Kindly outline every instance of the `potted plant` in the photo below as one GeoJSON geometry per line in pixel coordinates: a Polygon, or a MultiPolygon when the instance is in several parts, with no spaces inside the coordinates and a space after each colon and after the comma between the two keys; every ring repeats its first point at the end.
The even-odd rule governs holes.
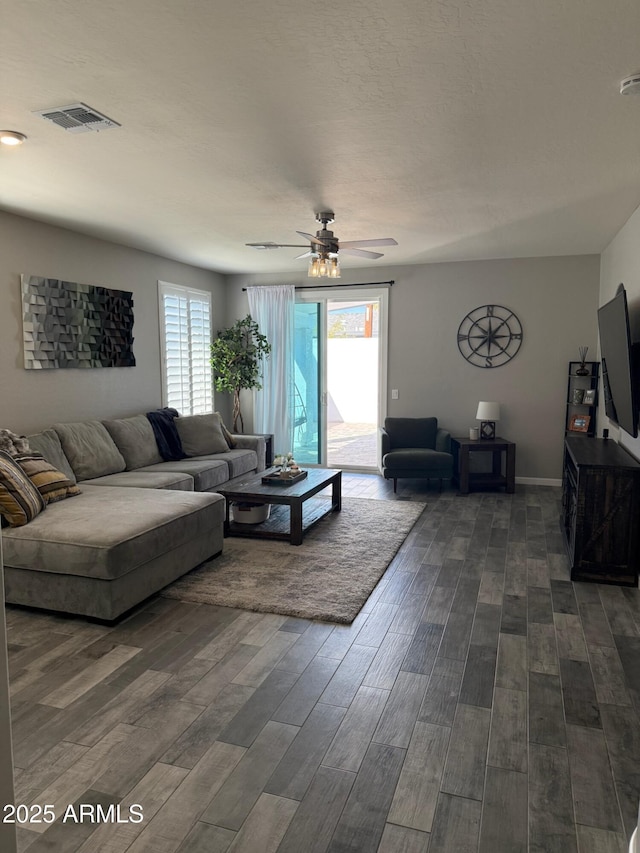
{"type": "Polygon", "coordinates": [[[210,361],[214,374],[215,389],[233,393],[233,415],[232,428],[233,432],[244,432],[244,427],[240,404],[240,391],[247,389],[261,389],[261,361],[270,354],[271,347],[265,335],[259,333],[259,327],[248,314],[244,319],[239,320],[232,326],[217,333],[217,337],[211,345],[211,356],[210,361]]]}

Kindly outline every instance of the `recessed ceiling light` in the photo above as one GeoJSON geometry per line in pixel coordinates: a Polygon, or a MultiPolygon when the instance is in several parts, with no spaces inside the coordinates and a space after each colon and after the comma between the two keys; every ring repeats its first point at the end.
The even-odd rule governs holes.
{"type": "Polygon", "coordinates": [[[0,133],[0,143],[9,146],[17,146],[22,144],[27,138],[24,134],[14,131],[2,130],[0,133]]]}

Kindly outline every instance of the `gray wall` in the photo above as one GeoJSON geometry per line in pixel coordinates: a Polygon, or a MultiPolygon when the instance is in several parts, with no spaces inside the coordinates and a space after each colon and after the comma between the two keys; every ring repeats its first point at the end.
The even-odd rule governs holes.
{"type": "Polygon", "coordinates": [[[158,279],[213,292],[213,324],[224,322],[226,312],[225,283],[221,275],[123,246],[81,235],[77,233],[6,213],[0,213],[0,426],[20,432],[34,432],[55,422],[128,415],[153,409],[161,405],[161,376],[157,284],[158,279]],[[132,291],[134,296],[134,349],[136,367],[26,371],[23,366],[20,273],[25,273],[132,291]]]}
{"type": "MultiPolygon", "coordinates": [[[[561,477],[568,361],[578,359],[578,347],[584,344],[595,357],[597,340],[596,316],[599,282],[599,255],[486,261],[344,270],[340,284],[394,279],[390,294],[389,319],[388,412],[390,416],[436,415],[442,425],[456,434],[468,435],[468,427],[477,425],[475,416],[478,400],[500,401],[503,414],[498,433],[517,443],[517,477],[527,479],[557,480],[561,477]],[[505,366],[483,370],[467,363],[458,352],[456,336],[462,317],[478,306],[491,303],[504,305],[516,312],[525,330],[522,347],[514,359],[505,366]],[[399,389],[399,400],[390,400],[390,388],[399,389]]],[[[280,283],[309,284],[304,268],[298,275],[228,276],[228,323],[248,311],[243,285],[280,283]]]]}
{"type": "MultiPolygon", "coordinates": [[[[561,468],[567,361],[577,358],[578,346],[587,345],[596,353],[596,312],[599,288],[599,256],[587,256],[488,261],[344,270],[341,284],[395,279],[390,295],[388,414],[397,415],[436,414],[445,428],[462,435],[474,424],[479,399],[498,400],[504,410],[499,432],[517,443],[517,475],[521,478],[558,479],[561,468]],[[518,355],[506,366],[489,370],[470,366],[457,351],[456,332],[465,313],[485,303],[503,304],[517,312],[524,329],[524,342],[518,355]],[[390,388],[399,388],[399,401],[390,400],[390,388]]],[[[38,430],[54,422],[129,414],[154,408],[161,404],[161,377],[158,326],[157,279],[209,290],[213,293],[213,331],[248,313],[243,285],[280,283],[309,284],[303,264],[299,273],[284,275],[224,276],[13,215],[0,212],[0,375],[1,425],[23,433],[38,430]],[[133,291],[135,303],[134,349],[137,367],[82,370],[25,371],[23,366],[19,275],[25,272],[133,291]]],[[[251,394],[246,395],[242,406],[251,430],[251,394]]],[[[228,415],[227,395],[216,395],[216,407],[228,415]]]]}
{"type": "MultiPolygon", "coordinates": [[[[624,284],[626,290],[630,316],[631,338],[633,342],[640,342],[640,208],[638,208],[601,255],[600,304],[604,304],[614,297],[619,283],[624,284]]],[[[600,435],[602,427],[609,427],[611,437],[617,440],[640,461],[640,438],[634,439],[629,434],[610,423],[601,404],[598,413],[598,427],[600,435]]]]}

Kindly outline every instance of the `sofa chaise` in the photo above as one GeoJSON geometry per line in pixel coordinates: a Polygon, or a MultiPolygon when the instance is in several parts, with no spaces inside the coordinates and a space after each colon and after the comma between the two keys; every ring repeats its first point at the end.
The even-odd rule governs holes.
{"type": "Polygon", "coordinates": [[[2,528],[6,602],[82,615],[110,621],[209,558],[223,551],[224,498],[214,490],[229,479],[264,469],[265,441],[262,436],[233,436],[230,448],[218,413],[179,418],[175,422],[185,458],[163,460],[149,419],[143,414],[128,418],[55,425],[39,434],[27,436],[29,446],[80,488],[80,494],[50,504],[26,525],[2,528]]]}

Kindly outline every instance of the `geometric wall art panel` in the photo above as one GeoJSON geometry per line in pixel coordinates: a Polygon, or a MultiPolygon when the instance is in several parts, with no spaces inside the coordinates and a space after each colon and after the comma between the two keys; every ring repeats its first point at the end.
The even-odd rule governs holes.
{"type": "Polygon", "coordinates": [[[23,315],[24,360],[26,369],[115,367],[136,366],[133,351],[133,296],[131,292],[23,274],[21,280],[23,315]]]}

